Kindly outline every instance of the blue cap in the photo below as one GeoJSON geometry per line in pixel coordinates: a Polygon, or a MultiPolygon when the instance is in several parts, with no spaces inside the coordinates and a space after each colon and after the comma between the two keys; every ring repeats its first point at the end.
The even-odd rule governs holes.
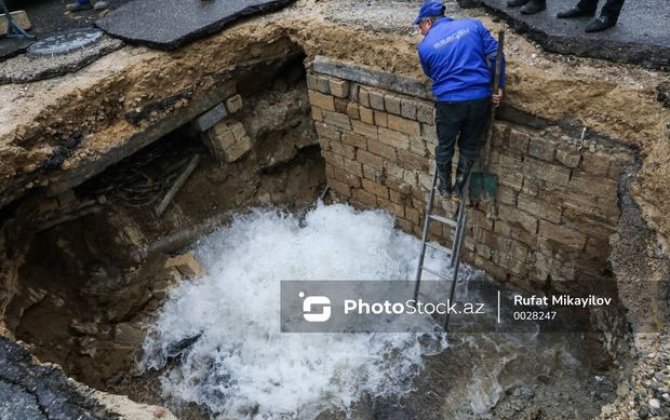
{"type": "Polygon", "coordinates": [[[418,25],[422,19],[429,17],[443,16],[445,11],[445,7],[441,1],[435,0],[429,0],[424,3],[420,7],[418,16],[412,25],[418,25]]]}

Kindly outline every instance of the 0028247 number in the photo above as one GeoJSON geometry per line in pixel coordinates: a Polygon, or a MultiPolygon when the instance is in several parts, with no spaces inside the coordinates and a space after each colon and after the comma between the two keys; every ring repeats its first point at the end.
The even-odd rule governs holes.
{"type": "Polygon", "coordinates": [[[538,321],[553,320],[558,312],[555,311],[513,311],[513,320],[519,320],[538,321]]]}

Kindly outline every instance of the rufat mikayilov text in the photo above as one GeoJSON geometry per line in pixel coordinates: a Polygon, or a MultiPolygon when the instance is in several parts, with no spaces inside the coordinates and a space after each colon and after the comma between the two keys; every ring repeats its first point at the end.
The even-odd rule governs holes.
{"type": "Polygon", "coordinates": [[[421,315],[425,314],[429,315],[436,314],[443,315],[448,314],[459,314],[474,315],[485,314],[485,303],[461,302],[452,302],[448,299],[444,302],[432,303],[434,302],[423,302],[410,299],[403,302],[392,302],[387,300],[383,302],[367,302],[362,299],[344,299],[344,314],[369,315],[412,315],[417,314],[421,315]]]}
{"type": "Polygon", "coordinates": [[[551,303],[552,306],[575,307],[583,307],[581,308],[592,307],[608,306],[612,303],[613,299],[609,297],[601,297],[594,295],[589,295],[585,297],[575,297],[565,294],[546,296],[539,296],[533,295],[529,297],[524,297],[518,294],[513,296],[513,302],[515,306],[547,306],[551,303]]]}

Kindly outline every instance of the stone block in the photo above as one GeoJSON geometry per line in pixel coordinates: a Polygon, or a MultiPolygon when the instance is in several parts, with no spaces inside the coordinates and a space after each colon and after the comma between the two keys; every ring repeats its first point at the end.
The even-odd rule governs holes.
{"type": "Polygon", "coordinates": [[[340,168],[334,167],[333,172],[334,170],[334,178],[339,181],[345,182],[349,186],[353,188],[361,188],[361,179],[357,176],[348,172],[345,170],[340,168]]]}
{"type": "Polygon", "coordinates": [[[400,218],[404,217],[404,206],[378,197],[377,200],[377,205],[382,208],[386,210],[392,214],[396,217],[400,217],[400,218]]]}
{"type": "Polygon", "coordinates": [[[409,150],[413,153],[423,157],[427,156],[427,148],[425,140],[420,138],[414,137],[409,137],[410,145],[409,150]]]}
{"type": "Polygon", "coordinates": [[[208,130],[224,118],[228,117],[228,113],[226,109],[226,105],[223,103],[221,103],[216,106],[198,117],[193,121],[193,128],[198,132],[204,132],[208,130]]]}
{"type": "Polygon", "coordinates": [[[363,172],[361,163],[357,161],[344,158],[344,170],[359,177],[363,177],[363,172]]]}
{"type": "Polygon", "coordinates": [[[318,75],[310,71],[308,71],[306,75],[306,79],[308,88],[310,90],[318,90],[318,75]]]}
{"type": "Polygon", "coordinates": [[[374,114],[374,118],[375,124],[379,127],[384,127],[384,128],[388,127],[388,114],[382,111],[376,111],[375,109],[374,114]]]}
{"type": "Polygon", "coordinates": [[[317,91],[309,90],[308,93],[309,100],[311,105],[321,108],[321,109],[334,112],[335,110],[334,97],[321,93],[317,91]]]}
{"type": "Polygon", "coordinates": [[[561,144],[557,146],[556,151],[556,159],[564,165],[570,168],[575,168],[579,166],[581,160],[581,156],[578,150],[574,146],[561,144]]]}
{"type": "Polygon", "coordinates": [[[539,218],[544,219],[557,224],[561,222],[561,210],[560,206],[554,205],[522,193],[518,195],[517,208],[539,218]]]}
{"type": "Polygon", "coordinates": [[[476,256],[474,259],[473,264],[476,267],[483,270],[497,280],[503,282],[507,281],[508,276],[508,272],[503,268],[496,264],[492,261],[485,259],[480,256],[476,256]]]}
{"type": "Polygon", "coordinates": [[[329,87],[330,89],[330,93],[334,96],[338,98],[344,98],[348,97],[350,88],[350,84],[348,81],[336,79],[330,79],[330,83],[329,87]]]}
{"type": "Polygon", "coordinates": [[[588,194],[603,198],[616,200],[618,187],[618,181],[599,176],[593,176],[580,171],[578,171],[573,174],[571,181],[570,179],[569,187],[572,191],[583,194],[588,194]]]}
{"type": "Polygon", "coordinates": [[[402,180],[404,172],[404,168],[398,164],[396,160],[387,160],[383,162],[385,174],[390,177],[394,177],[398,179],[398,180],[402,180]]]}
{"type": "Polygon", "coordinates": [[[419,136],[420,134],[420,126],[418,122],[410,120],[400,117],[393,115],[388,115],[388,127],[393,130],[408,134],[408,135],[419,136]]]}
{"type": "Polygon", "coordinates": [[[370,180],[374,181],[378,180],[381,175],[383,172],[383,168],[377,168],[372,166],[368,164],[362,164],[363,172],[363,177],[370,180]]]}
{"type": "Polygon", "coordinates": [[[502,185],[497,186],[497,201],[501,203],[510,205],[515,206],[517,198],[517,192],[510,188],[502,185]]]}
{"type": "Polygon", "coordinates": [[[323,120],[323,114],[321,108],[312,105],[311,110],[311,115],[313,120],[318,122],[322,122],[323,120]]]}
{"type": "Polygon", "coordinates": [[[518,210],[517,208],[501,204],[498,205],[498,217],[513,226],[516,225],[522,228],[531,234],[535,234],[537,231],[538,222],[537,218],[518,210]]]}
{"type": "Polygon", "coordinates": [[[356,156],[356,151],[355,147],[344,144],[341,142],[334,142],[336,141],[330,143],[331,149],[334,153],[342,156],[346,158],[351,160],[355,160],[356,156]]]}
{"type": "Polygon", "coordinates": [[[243,101],[241,95],[237,94],[236,95],[229,97],[226,101],[226,106],[228,113],[233,114],[234,114],[241,110],[243,106],[243,101]]]}
{"type": "Polygon", "coordinates": [[[582,233],[569,228],[564,225],[558,225],[544,220],[540,220],[538,234],[540,241],[547,241],[576,250],[581,250],[584,246],[586,242],[586,236],[582,233]]]}
{"type": "Polygon", "coordinates": [[[424,101],[417,101],[417,120],[421,123],[430,125],[434,125],[434,104],[424,101]]]}
{"type": "Polygon", "coordinates": [[[376,126],[366,123],[362,121],[358,121],[354,120],[355,121],[351,121],[353,131],[364,136],[368,138],[377,139],[378,137],[378,129],[376,126]]]}
{"type": "Polygon", "coordinates": [[[373,207],[376,206],[376,196],[369,192],[362,189],[351,189],[352,196],[351,194],[352,199],[364,205],[373,207]]]}
{"type": "Polygon", "coordinates": [[[607,176],[612,158],[608,153],[600,151],[594,152],[592,153],[587,151],[582,154],[582,161],[580,167],[586,173],[597,176],[607,176]]]}
{"type": "Polygon", "coordinates": [[[412,120],[417,120],[417,103],[414,99],[403,97],[401,103],[401,114],[404,118],[412,120]]]}
{"type": "Polygon", "coordinates": [[[396,161],[396,153],[393,147],[370,138],[367,142],[367,150],[372,153],[379,156],[392,161],[396,161]]]}
{"type": "Polygon", "coordinates": [[[511,129],[508,140],[509,142],[509,147],[513,150],[518,151],[522,153],[526,153],[528,149],[528,146],[530,142],[530,135],[522,132],[515,129],[511,129]]]}
{"type": "Polygon", "coordinates": [[[351,132],[346,132],[348,133],[343,133],[341,138],[343,143],[349,145],[353,146],[360,149],[366,149],[366,138],[359,134],[351,132]]]}
{"type": "Polygon", "coordinates": [[[383,169],[383,158],[380,157],[367,151],[362,150],[358,149],[356,156],[358,161],[364,164],[366,164],[380,170],[383,169]]]}
{"type": "Polygon", "coordinates": [[[205,273],[204,269],[193,252],[188,253],[169,258],[165,261],[163,269],[167,269],[176,268],[182,276],[190,278],[199,277],[205,273]]]}
{"type": "Polygon", "coordinates": [[[417,170],[421,173],[427,173],[429,169],[428,166],[428,159],[422,156],[417,155],[406,150],[399,149],[397,152],[399,161],[405,166],[417,170]]]}
{"type": "Polygon", "coordinates": [[[395,226],[403,231],[407,233],[412,233],[412,223],[409,221],[403,218],[396,217],[395,220],[395,226]]]}
{"type": "Polygon", "coordinates": [[[347,105],[346,112],[350,119],[355,120],[360,120],[360,116],[358,103],[350,102],[347,105]]]}
{"type": "Polygon", "coordinates": [[[521,191],[523,184],[524,180],[524,176],[522,172],[518,170],[511,170],[508,168],[503,167],[498,164],[494,164],[489,166],[490,172],[498,175],[498,181],[500,185],[507,187],[515,191],[521,191]]]}
{"type": "Polygon", "coordinates": [[[410,141],[408,136],[399,132],[385,128],[381,127],[378,130],[378,139],[379,141],[395,148],[399,150],[405,150],[409,149],[410,141]]]}
{"type": "Polygon", "coordinates": [[[390,94],[385,96],[385,108],[387,112],[397,115],[401,115],[401,98],[396,95],[390,94]]]}
{"type": "Polygon", "coordinates": [[[347,197],[351,197],[351,190],[349,186],[349,185],[342,181],[337,180],[333,178],[331,178],[327,180],[329,187],[334,190],[339,194],[347,197]]]}
{"type": "Polygon", "coordinates": [[[344,131],[350,131],[352,127],[348,115],[338,112],[334,112],[323,110],[323,119],[324,123],[325,123],[338,128],[344,131]]]}
{"type": "Polygon", "coordinates": [[[322,155],[327,163],[339,168],[344,168],[344,156],[335,153],[331,151],[323,151],[322,149],[322,155]]]}
{"type": "Polygon", "coordinates": [[[370,106],[371,108],[376,110],[383,111],[385,110],[384,101],[384,96],[381,92],[372,90],[370,91],[369,92],[369,96],[370,106]]]}
{"type": "Polygon", "coordinates": [[[389,199],[388,188],[385,186],[364,178],[361,181],[363,189],[377,196],[387,200],[389,199]]]}
{"type": "Polygon", "coordinates": [[[405,218],[407,219],[415,225],[419,225],[420,223],[420,215],[418,210],[413,207],[407,206],[405,206],[405,218]]]}
{"type": "Polygon", "coordinates": [[[570,180],[570,169],[565,167],[548,163],[531,158],[525,158],[523,165],[524,176],[533,177],[546,181],[548,183],[560,186],[566,186],[570,180]]]}
{"type": "Polygon", "coordinates": [[[315,122],[315,128],[319,136],[328,139],[339,141],[341,135],[340,131],[330,125],[328,125],[323,123],[315,122]]]}
{"type": "Polygon", "coordinates": [[[361,86],[359,90],[359,102],[361,106],[366,108],[370,108],[369,90],[367,87],[361,86]]]}
{"type": "Polygon", "coordinates": [[[360,120],[365,123],[373,125],[375,124],[374,116],[374,112],[372,109],[363,107],[361,106],[359,109],[360,116],[360,120]]]}
{"type": "Polygon", "coordinates": [[[330,83],[329,78],[323,75],[318,75],[317,80],[317,90],[322,93],[327,95],[330,94],[330,83]]]}
{"type": "Polygon", "coordinates": [[[211,153],[218,161],[233,162],[244,156],[252,147],[251,139],[247,135],[242,123],[233,121],[227,122],[220,122],[201,136],[203,141],[211,153]]]}
{"type": "Polygon", "coordinates": [[[532,138],[528,146],[528,154],[539,159],[550,162],[554,160],[555,150],[555,144],[550,140],[536,137],[532,138]]]}
{"type": "Polygon", "coordinates": [[[339,98],[335,97],[334,99],[335,111],[336,112],[344,114],[347,114],[348,100],[343,98],[339,98]]]}

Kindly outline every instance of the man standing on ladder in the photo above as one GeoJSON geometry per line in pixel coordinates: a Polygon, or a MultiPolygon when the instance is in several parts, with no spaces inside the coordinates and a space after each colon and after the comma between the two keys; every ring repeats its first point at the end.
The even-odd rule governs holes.
{"type": "Polygon", "coordinates": [[[463,194],[468,175],[478,157],[479,141],[486,131],[491,103],[497,107],[502,101],[505,84],[504,57],[498,92],[493,93],[491,87],[495,72],[496,53],[498,46],[497,42],[479,20],[473,19],[455,20],[444,16],[445,6],[438,0],[429,0],[422,5],[414,24],[418,26],[424,38],[418,47],[421,64],[426,75],[433,80],[432,88],[436,101],[436,116],[435,121],[438,140],[435,151],[439,182],[438,190],[443,197],[450,197],[453,193],[458,200],[463,194]],[[457,168],[455,186],[451,183],[452,163],[456,141],[459,148],[459,160],[457,168]]]}

